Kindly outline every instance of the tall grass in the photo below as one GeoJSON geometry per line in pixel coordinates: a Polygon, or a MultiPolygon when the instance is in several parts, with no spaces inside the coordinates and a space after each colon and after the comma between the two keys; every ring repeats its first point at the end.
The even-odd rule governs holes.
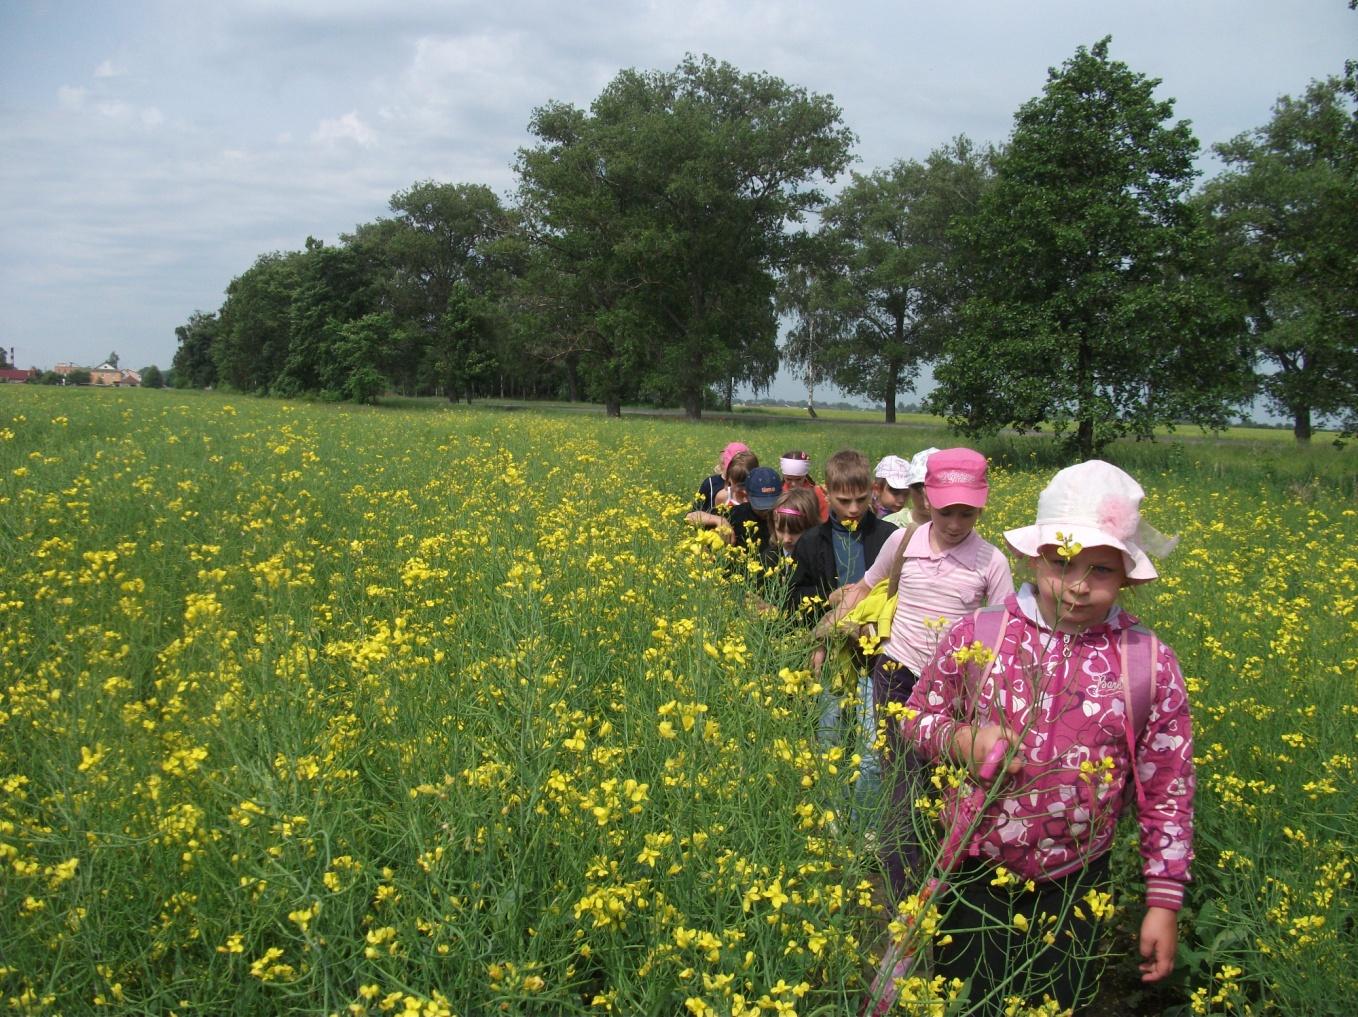
{"type": "MultiPolygon", "coordinates": [[[[842,1013],[858,1007],[883,915],[874,911],[866,816],[852,802],[853,759],[817,737],[818,689],[800,630],[751,606],[762,578],[723,564],[680,521],[688,496],[731,433],[729,427],[465,410],[357,409],[185,393],[14,388],[0,414],[0,562],[0,997],[16,1013],[203,1013],[842,1013]]],[[[1320,466],[1242,458],[1205,447],[1195,463],[1143,460],[1148,516],[1184,539],[1163,580],[1131,605],[1178,650],[1198,702],[1199,852],[1177,987],[1152,1002],[1210,1012],[1321,1013],[1353,995],[1355,673],[1358,582],[1351,478],[1320,466]]],[[[1021,442],[999,446],[986,534],[1027,519],[1051,465],[1021,442]]],[[[777,426],[746,435],[765,460],[795,446],[821,461],[843,444],[906,455],[891,430],[777,426]]]]}

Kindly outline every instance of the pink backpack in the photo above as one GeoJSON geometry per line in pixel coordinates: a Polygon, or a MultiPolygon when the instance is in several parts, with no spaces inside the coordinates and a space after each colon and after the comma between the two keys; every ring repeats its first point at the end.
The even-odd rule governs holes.
{"type": "MultiPolygon", "coordinates": [[[[1156,675],[1159,641],[1152,631],[1138,624],[1121,630],[1119,642],[1121,669],[1120,677],[1125,706],[1124,731],[1129,755],[1131,774],[1136,788],[1138,805],[1144,807],[1145,801],[1144,791],[1136,768],[1136,743],[1148,719],[1156,675]]],[[[983,683],[999,651],[1005,634],[1007,611],[1003,605],[992,605],[975,611],[972,616],[975,638],[990,650],[992,658],[980,676],[983,683]]]]}

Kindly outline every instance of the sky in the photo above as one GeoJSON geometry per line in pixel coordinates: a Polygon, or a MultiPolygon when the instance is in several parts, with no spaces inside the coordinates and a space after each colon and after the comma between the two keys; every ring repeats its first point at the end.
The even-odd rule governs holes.
{"type": "MultiPolygon", "coordinates": [[[[1299,94],[1358,55],[1358,15],[1342,0],[902,0],[819,2],[792,0],[601,0],[583,3],[438,0],[119,0],[0,0],[0,344],[24,367],[48,368],[63,360],[92,367],[115,350],[123,367],[170,366],[177,328],[196,310],[216,311],[229,282],[264,252],[301,249],[309,235],[327,242],[389,213],[388,199],[418,181],[484,183],[506,197],[515,185],[513,165],[533,109],[553,99],[585,107],[622,68],[673,70],[687,53],[704,54],[832,96],[857,137],[855,170],[864,173],[928,153],[961,133],[979,142],[1004,142],[1019,105],[1040,93],[1050,68],[1110,34],[1112,57],[1161,82],[1156,95],[1175,100],[1175,117],[1192,121],[1207,176],[1219,170],[1209,146],[1266,123],[1278,96],[1299,94]]],[[[796,399],[805,391],[782,376],[771,394],[796,399]]]]}

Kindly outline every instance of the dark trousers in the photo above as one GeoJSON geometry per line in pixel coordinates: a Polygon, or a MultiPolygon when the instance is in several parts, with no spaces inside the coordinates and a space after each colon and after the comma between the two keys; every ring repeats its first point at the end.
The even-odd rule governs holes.
{"type": "Polygon", "coordinates": [[[1106,957],[1101,947],[1101,929],[1085,896],[1089,890],[1107,891],[1110,884],[1107,854],[1072,874],[1025,890],[1020,879],[1006,886],[992,886],[996,871],[989,863],[970,859],[962,865],[936,901],[945,916],[934,950],[934,973],[971,982],[969,997],[974,1008],[966,1013],[1003,1014],[1005,997],[1019,996],[1035,1006],[1047,995],[1077,1012],[1093,999],[1106,957]],[[1020,914],[1026,921],[1026,931],[1015,923],[1020,914]],[[952,935],[951,943],[937,945],[945,935],[952,935]]]}
{"type": "Polygon", "coordinates": [[[919,677],[906,666],[882,653],[874,660],[872,671],[873,698],[878,723],[886,722],[886,745],[882,762],[883,780],[889,785],[889,801],[882,825],[881,857],[886,885],[891,902],[899,901],[913,887],[910,873],[919,871],[920,859],[919,840],[915,831],[914,800],[923,788],[927,764],[907,745],[900,732],[898,722],[888,721],[887,703],[905,703],[919,677]]]}

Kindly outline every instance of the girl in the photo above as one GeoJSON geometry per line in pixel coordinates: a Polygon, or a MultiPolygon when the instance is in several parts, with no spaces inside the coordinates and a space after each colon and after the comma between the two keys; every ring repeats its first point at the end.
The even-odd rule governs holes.
{"type": "Polygon", "coordinates": [[[1039,497],[1036,525],[1006,532],[1006,541],[1031,567],[1034,579],[997,609],[977,613],[953,626],[910,697],[900,733],[926,758],[965,765],[978,783],[982,761],[1003,754],[1002,770],[975,816],[963,816],[957,805],[968,797],[968,785],[949,791],[943,815],[966,844],[960,872],[948,877],[950,903],[934,952],[937,974],[972,980],[972,999],[999,1013],[1005,997],[1020,995],[1037,1004],[1048,994],[1062,1007],[1080,1008],[1093,997],[1098,973],[1088,957],[1101,938],[1097,921],[1108,912],[1108,853],[1128,783],[1136,785],[1147,907],[1139,935],[1142,981],[1159,981],[1172,971],[1177,941],[1177,916],[1189,875],[1194,780],[1189,712],[1184,683],[1174,653],[1117,604],[1121,589],[1157,578],[1147,552],[1167,553],[1173,546],[1139,518],[1143,490],[1121,469],[1093,460],[1059,472],[1039,497]]]}
{"type": "Polygon", "coordinates": [[[813,492],[818,504],[818,522],[828,522],[829,514],[828,501],[824,489],[814,481],[810,474],[810,458],[807,452],[800,450],[789,450],[780,457],[780,466],[784,479],[783,490],[788,491],[799,488],[803,488],[813,492]]]}
{"type": "MultiPolygon", "coordinates": [[[[861,581],[847,588],[839,607],[823,620],[818,631],[825,632],[881,582],[896,573],[897,604],[888,637],[872,667],[873,698],[877,717],[887,717],[890,703],[904,704],[938,644],[940,616],[950,625],[982,605],[998,603],[1013,592],[1012,574],[1004,554],[973,531],[989,496],[986,458],[971,449],[955,448],[929,454],[924,483],[930,507],[929,523],[909,526],[890,537],[861,581]]],[[[883,861],[892,898],[897,900],[906,890],[906,868],[919,862],[913,829],[914,774],[923,769],[918,761],[903,760],[894,770],[891,804],[883,834],[883,861]]],[[[901,757],[903,748],[896,725],[888,725],[884,764],[901,757]]]]}
{"type": "Polygon", "coordinates": [[[700,485],[693,504],[693,510],[710,513],[714,511],[717,503],[716,499],[718,494],[726,485],[725,474],[731,459],[739,452],[748,451],[748,446],[740,442],[731,442],[726,445],[716,461],[714,474],[706,478],[700,485]]]}
{"type": "Polygon", "coordinates": [[[774,559],[791,558],[793,549],[802,533],[818,524],[820,511],[817,499],[809,487],[798,486],[785,489],[775,503],[770,521],[774,539],[771,545],[774,559]]]}

